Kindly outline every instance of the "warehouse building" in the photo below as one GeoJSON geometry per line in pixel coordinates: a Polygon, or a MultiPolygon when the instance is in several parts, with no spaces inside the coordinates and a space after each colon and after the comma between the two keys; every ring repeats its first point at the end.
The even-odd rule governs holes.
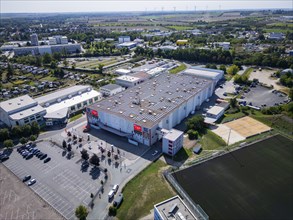
{"type": "Polygon", "coordinates": [[[54,92],[49,94],[35,99],[47,112],[44,116],[45,121],[47,126],[49,126],[67,123],[68,117],[76,112],[81,111],[87,106],[101,100],[102,98],[101,93],[97,92],[98,91],[93,90],[91,86],[86,86],[78,85],[74,86],[54,92]]]}
{"type": "Polygon", "coordinates": [[[124,90],[121,86],[114,84],[107,84],[107,85],[100,87],[100,91],[103,96],[112,96],[118,93],[123,91],[124,90]]]}
{"type": "Polygon", "coordinates": [[[150,146],[161,138],[161,130],[165,129],[169,130],[179,123],[196,109],[207,99],[213,94],[213,81],[208,79],[203,79],[192,75],[184,74],[162,74],[158,76],[127,90],[92,105],[87,108],[87,112],[88,124],[96,126],[109,131],[118,135],[126,137],[130,141],[134,141],[150,146]]]}
{"type": "Polygon", "coordinates": [[[184,74],[192,75],[196,76],[200,78],[208,79],[213,81],[213,90],[214,90],[219,81],[223,78],[224,74],[224,71],[220,70],[211,69],[207,68],[196,67],[192,67],[187,69],[184,71],[184,74]]]}
{"type": "Polygon", "coordinates": [[[178,219],[181,220],[197,220],[196,216],[195,215],[188,207],[178,195],[176,195],[176,196],[154,205],[154,220],[174,220],[178,219]]]}
{"type": "Polygon", "coordinates": [[[116,81],[116,84],[126,88],[133,87],[141,83],[143,80],[137,77],[133,76],[123,75],[124,76],[117,77],[115,81],[116,81]]]}
{"type": "Polygon", "coordinates": [[[35,121],[39,123],[40,125],[43,121],[43,117],[46,113],[46,111],[43,107],[39,105],[37,101],[33,99],[29,96],[28,95],[24,95],[16,98],[5,101],[0,103],[0,116],[1,121],[7,125],[9,127],[13,127],[18,125],[21,126],[25,124],[30,124],[35,121]]]}

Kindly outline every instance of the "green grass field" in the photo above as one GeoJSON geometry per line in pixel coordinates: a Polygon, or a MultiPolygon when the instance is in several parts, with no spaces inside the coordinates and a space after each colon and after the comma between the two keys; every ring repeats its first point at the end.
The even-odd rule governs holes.
{"type": "Polygon", "coordinates": [[[220,148],[226,146],[226,144],[224,140],[220,137],[211,131],[209,130],[207,130],[207,133],[203,135],[200,141],[200,143],[202,146],[203,150],[212,150],[220,148]]]}
{"type": "Polygon", "coordinates": [[[236,219],[243,220],[276,219],[289,220],[293,219],[293,214],[292,210],[293,204],[293,192],[292,188],[293,182],[293,141],[280,135],[278,135],[241,149],[231,152],[219,157],[172,174],[175,179],[193,200],[195,203],[199,204],[211,219],[221,219],[232,220],[236,219]]]}
{"type": "Polygon", "coordinates": [[[115,63],[118,61],[114,58],[110,58],[112,59],[99,60],[92,60],[86,61],[76,62],[76,67],[79,68],[84,68],[91,69],[98,68],[98,67],[101,63],[103,66],[107,66],[115,63]]]}
{"type": "Polygon", "coordinates": [[[176,74],[186,69],[188,67],[184,64],[181,64],[181,65],[175,68],[170,70],[169,72],[172,74],[176,74]]]}
{"type": "Polygon", "coordinates": [[[151,209],[153,209],[153,205],[169,198],[175,195],[173,191],[168,185],[168,184],[159,171],[167,165],[160,160],[158,160],[150,165],[136,176],[129,182],[126,185],[123,189],[122,192],[124,196],[124,200],[117,212],[117,217],[122,220],[127,219],[138,219],[148,214],[151,209]]]}

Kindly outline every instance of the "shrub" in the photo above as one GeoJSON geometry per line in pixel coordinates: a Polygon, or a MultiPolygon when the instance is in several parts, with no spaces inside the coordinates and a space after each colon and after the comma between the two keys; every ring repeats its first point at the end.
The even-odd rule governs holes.
{"type": "Polygon", "coordinates": [[[35,141],[37,139],[36,135],[31,135],[29,139],[32,141],[35,141]]]}
{"type": "Polygon", "coordinates": [[[12,148],[13,146],[13,141],[10,139],[6,140],[5,139],[4,143],[3,143],[5,148],[12,148]]]}
{"type": "Polygon", "coordinates": [[[190,129],[190,131],[189,129],[187,133],[190,140],[198,139],[198,132],[190,129]]]}
{"type": "Polygon", "coordinates": [[[108,211],[109,216],[116,216],[117,212],[117,208],[113,206],[110,206],[109,209],[109,213],[108,211]]]}
{"type": "Polygon", "coordinates": [[[27,143],[28,139],[27,141],[27,138],[23,137],[19,139],[20,143],[23,144],[27,143]]]}

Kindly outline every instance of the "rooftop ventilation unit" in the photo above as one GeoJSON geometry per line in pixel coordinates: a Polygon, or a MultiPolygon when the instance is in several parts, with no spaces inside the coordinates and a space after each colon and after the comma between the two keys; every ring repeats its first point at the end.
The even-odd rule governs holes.
{"type": "Polygon", "coordinates": [[[152,110],[150,110],[149,109],[148,114],[152,114],[152,110]]]}
{"type": "Polygon", "coordinates": [[[57,102],[61,102],[61,99],[59,98],[58,97],[57,102]]]}
{"type": "Polygon", "coordinates": [[[146,120],[145,119],[141,121],[145,122],[143,123],[146,123],[146,120]]]}

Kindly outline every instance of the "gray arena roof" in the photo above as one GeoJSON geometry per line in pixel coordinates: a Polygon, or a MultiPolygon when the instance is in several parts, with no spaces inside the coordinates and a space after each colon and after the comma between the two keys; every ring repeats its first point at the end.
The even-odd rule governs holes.
{"type": "Polygon", "coordinates": [[[213,81],[196,77],[192,75],[176,74],[161,74],[161,75],[136,86],[128,89],[120,93],[89,106],[89,108],[99,111],[106,112],[117,115],[117,116],[126,118],[129,120],[150,128],[152,127],[168,114],[173,111],[185,102],[200,93],[204,89],[211,85],[213,81]]]}
{"type": "Polygon", "coordinates": [[[109,90],[111,91],[122,87],[116,84],[107,84],[107,85],[100,87],[100,89],[104,89],[109,90]]]}

